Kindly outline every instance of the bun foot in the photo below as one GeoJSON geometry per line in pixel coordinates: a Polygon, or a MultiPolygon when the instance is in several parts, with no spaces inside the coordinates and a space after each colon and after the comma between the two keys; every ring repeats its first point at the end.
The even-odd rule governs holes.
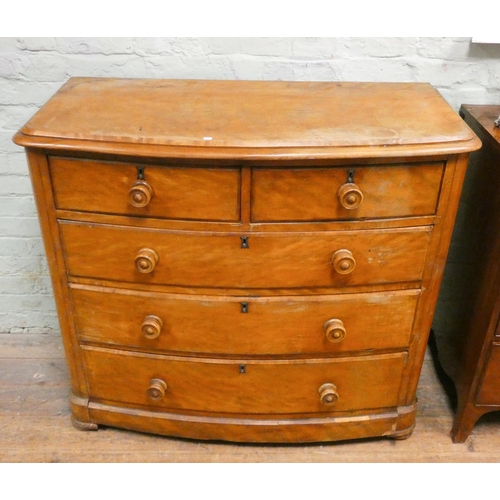
{"type": "Polygon", "coordinates": [[[98,429],[98,425],[94,423],[88,422],[82,422],[77,420],[73,417],[72,416],[71,420],[74,427],[79,430],[84,431],[97,431],[98,429]]]}
{"type": "Polygon", "coordinates": [[[409,438],[412,434],[414,430],[415,426],[415,424],[413,424],[410,428],[395,432],[395,433],[390,436],[392,438],[398,440],[404,440],[409,438]]]}

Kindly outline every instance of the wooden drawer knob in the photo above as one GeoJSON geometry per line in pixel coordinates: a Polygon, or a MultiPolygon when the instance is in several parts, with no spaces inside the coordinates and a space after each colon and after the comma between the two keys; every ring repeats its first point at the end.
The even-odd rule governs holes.
{"type": "Polygon", "coordinates": [[[337,251],[333,254],[332,261],[333,266],[336,272],[340,274],[348,274],[352,272],[356,266],[356,262],[350,250],[342,249],[337,251]]]}
{"type": "Polygon", "coordinates": [[[163,326],[163,321],[157,316],[153,315],[149,315],[145,317],[145,318],[141,326],[141,331],[145,338],[149,339],[153,339],[157,338],[160,334],[163,326]]]}
{"type": "Polygon", "coordinates": [[[344,339],[346,334],[346,330],[343,323],[340,319],[330,319],[325,322],[323,326],[327,339],[331,342],[336,343],[340,342],[344,339]]]}
{"type": "Polygon", "coordinates": [[[133,206],[139,208],[146,207],[149,203],[153,195],[153,190],[151,186],[147,181],[143,180],[137,180],[129,191],[129,203],[133,206]]]}
{"type": "Polygon", "coordinates": [[[320,396],[320,400],[322,404],[327,405],[334,405],[338,401],[339,397],[336,386],[331,383],[324,383],[318,390],[320,396]]]}
{"type": "Polygon", "coordinates": [[[346,183],[340,187],[337,194],[340,202],[343,207],[350,210],[358,208],[363,200],[363,193],[357,185],[353,183],[346,183]]]}
{"type": "Polygon", "coordinates": [[[161,400],[164,396],[166,392],[167,388],[167,383],[163,380],[158,378],[150,379],[149,389],[148,387],[147,393],[148,397],[154,400],[161,400]]]}
{"type": "Polygon", "coordinates": [[[135,264],[138,271],[142,273],[151,273],[154,269],[159,259],[158,255],[154,250],[146,248],[142,248],[138,253],[135,258],[135,264]]]}

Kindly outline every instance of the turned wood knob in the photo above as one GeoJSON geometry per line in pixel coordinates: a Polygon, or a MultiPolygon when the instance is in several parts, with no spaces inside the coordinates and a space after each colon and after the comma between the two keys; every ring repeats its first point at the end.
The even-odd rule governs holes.
{"type": "Polygon", "coordinates": [[[154,400],[161,400],[164,396],[167,389],[167,383],[163,380],[158,378],[150,379],[150,383],[147,392],[148,397],[154,400]]]}
{"type": "Polygon", "coordinates": [[[340,274],[348,274],[352,272],[356,266],[356,262],[353,256],[352,252],[346,249],[342,249],[337,251],[333,254],[332,261],[333,266],[336,272],[340,274]]]}
{"type": "Polygon", "coordinates": [[[153,339],[157,338],[160,334],[163,326],[163,321],[157,316],[153,315],[149,315],[145,317],[145,318],[141,326],[141,331],[145,338],[149,339],[153,339]]]}
{"type": "Polygon", "coordinates": [[[138,208],[142,208],[148,205],[153,195],[153,190],[151,186],[147,181],[143,180],[137,180],[129,191],[129,203],[133,206],[138,208]]]}
{"type": "Polygon", "coordinates": [[[324,383],[318,390],[320,398],[321,403],[325,405],[334,405],[338,401],[339,397],[336,386],[331,383],[324,383]]]}
{"type": "Polygon", "coordinates": [[[342,206],[346,209],[357,209],[363,200],[363,193],[357,185],[353,183],[346,183],[340,187],[337,194],[340,202],[342,206]]]}
{"type": "Polygon", "coordinates": [[[135,258],[135,264],[138,271],[142,273],[151,273],[154,269],[159,259],[158,255],[154,250],[147,248],[142,248],[138,253],[135,258]]]}
{"type": "Polygon", "coordinates": [[[330,319],[325,322],[323,326],[327,339],[331,342],[336,343],[340,342],[344,339],[346,334],[346,330],[343,323],[340,319],[330,319]]]}

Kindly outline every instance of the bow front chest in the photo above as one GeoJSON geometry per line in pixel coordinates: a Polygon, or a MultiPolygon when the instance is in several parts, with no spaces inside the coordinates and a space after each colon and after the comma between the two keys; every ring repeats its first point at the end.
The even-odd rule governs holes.
{"type": "Polygon", "coordinates": [[[103,425],[189,438],[255,442],[314,442],[378,436],[407,437],[415,426],[416,390],[469,153],[480,146],[479,140],[429,84],[145,80],[73,78],[15,135],[14,142],[26,148],[71,379],[71,404],[74,425],[85,430],[103,425]]]}

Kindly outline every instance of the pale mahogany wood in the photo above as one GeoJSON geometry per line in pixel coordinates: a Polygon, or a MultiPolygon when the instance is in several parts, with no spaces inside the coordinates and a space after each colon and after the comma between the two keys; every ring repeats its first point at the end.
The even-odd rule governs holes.
{"type": "Polygon", "coordinates": [[[416,392],[423,357],[427,346],[427,341],[432,324],[432,319],[445,265],[461,189],[467,165],[467,155],[458,155],[449,160],[443,181],[442,188],[435,226],[430,239],[428,252],[423,275],[423,285],[421,297],[415,318],[414,327],[414,340],[409,347],[410,359],[409,364],[403,378],[402,387],[407,388],[405,393],[402,389],[401,396],[407,405],[411,403],[411,395],[416,392]]]}
{"type": "Polygon", "coordinates": [[[451,111],[437,91],[425,83],[404,83],[294,82],[145,80],[72,78],[21,131],[26,136],[57,139],[115,143],[118,150],[120,143],[162,145],[178,147],[193,146],[201,148],[206,156],[212,148],[274,148],[286,152],[297,148],[384,147],[391,145],[432,145],[438,150],[442,143],[452,142],[468,149],[475,137],[451,111]]]}
{"type": "Polygon", "coordinates": [[[99,287],[104,286],[124,290],[128,290],[177,294],[181,291],[182,293],[198,295],[210,295],[216,297],[274,297],[285,296],[296,297],[313,295],[326,295],[351,293],[371,293],[375,290],[381,292],[389,292],[414,289],[417,285],[413,282],[406,282],[379,284],[375,288],[372,284],[364,285],[358,285],[348,290],[341,282],[334,286],[295,288],[254,288],[243,291],[235,288],[194,287],[188,286],[180,288],[175,285],[163,285],[135,282],[132,287],[130,283],[99,279],[89,278],[72,277],[69,286],[79,285],[82,286],[99,287]]]}
{"type": "Polygon", "coordinates": [[[194,353],[272,355],[323,353],[336,353],[366,350],[403,348],[409,344],[417,301],[420,293],[419,289],[379,293],[282,297],[225,297],[139,292],[110,288],[75,285],[70,288],[79,338],[85,342],[136,347],[144,350],[181,351],[194,353]],[[347,334],[342,342],[332,343],[326,337],[324,323],[338,317],[343,323],[347,334]],[[163,324],[157,337],[152,339],[146,338],[141,331],[143,320],[151,314],[161,318],[163,324]],[[242,304],[246,304],[247,313],[242,313],[242,304]],[[226,322],[219,322],[220,317],[228,318],[226,322]],[[107,308],[99,307],[106,302],[107,308]],[[363,315],[358,314],[361,307],[363,315]]]}
{"type": "MultiPolygon", "coordinates": [[[[48,263],[51,270],[51,279],[56,301],[59,324],[63,333],[63,342],[70,372],[72,393],[79,397],[86,398],[88,394],[83,362],[81,357],[81,353],[72,318],[69,316],[70,308],[69,296],[67,292],[67,279],[64,262],[64,257],[60,250],[60,238],[58,225],[54,209],[53,193],[49,180],[48,163],[45,155],[28,150],[27,155],[33,189],[36,194],[35,199],[48,263]]],[[[83,421],[89,421],[90,417],[87,409],[82,406],[75,411],[76,416],[83,421]]]]}
{"type": "Polygon", "coordinates": [[[85,357],[91,396],[97,400],[137,404],[148,409],[161,408],[227,414],[255,414],[284,415],[296,413],[316,413],[397,406],[397,391],[401,374],[406,358],[406,353],[381,354],[374,356],[295,360],[219,359],[163,356],[150,354],[143,354],[84,346],[83,351],[85,357]],[[341,397],[334,407],[322,404],[318,390],[325,383],[335,383],[341,397]],[[152,378],[164,380],[168,387],[163,398],[152,401],[146,393],[152,378]]]}
{"type": "MultiPolygon", "coordinates": [[[[452,441],[460,443],[467,439],[479,418],[485,413],[500,410],[500,392],[498,384],[500,373],[499,341],[500,327],[500,172],[500,130],[493,125],[500,113],[500,106],[488,105],[462,105],[460,111],[465,122],[477,133],[483,144],[482,148],[471,156],[466,180],[467,189],[459,212],[463,227],[467,228],[467,240],[456,246],[453,254],[455,279],[464,280],[468,285],[447,292],[450,306],[445,309],[455,320],[451,322],[454,330],[448,335],[436,328],[435,332],[440,362],[455,384],[458,400],[457,410],[451,433],[452,441]]],[[[439,305],[442,309],[446,306],[446,298],[442,296],[439,305]]],[[[453,238],[461,238],[460,233],[453,238]]]]}
{"type": "Polygon", "coordinates": [[[238,221],[240,216],[239,197],[240,175],[239,169],[195,168],[175,168],[167,166],[156,167],[137,162],[132,164],[51,157],[49,161],[51,176],[54,188],[57,208],[67,210],[77,210],[149,217],[230,221],[238,221]],[[133,206],[129,200],[129,193],[138,177],[138,168],[142,168],[144,178],[152,188],[153,194],[149,203],[143,207],[133,206]],[[215,195],[218,203],[213,203],[215,195]]]}
{"type": "Polygon", "coordinates": [[[48,255],[72,385],[70,403],[73,422],[81,430],[106,425],[191,438],[259,442],[300,442],[340,440],[379,436],[408,437],[415,427],[417,386],[469,152],[479,147],[479,140],[428,84],[381,84],[258,82],[217,82],[72,79],[13,139],[27,150],[48,255]]]}
{"type": "MultiPolygon", "coordinates": [[[[64,210],[57,210],[58,219],[121,225],[127,222],[132,222],[134,226],[141,227],[171,230],[204,231],[208,230],[212,232],[228,232],[236,230],[243,232],[274,232],[281,231],[289,233],[295,232],[300,233],[304,231],[303,223],[288,222],[256,223],[250,222],[249,210],[247,210],[247,222],[227,223],[187,220],[189,221],[168,219],[134,217],[127,220],[123,217],[96,213],[79,212],[64,210]]],[[[314,231],[353,230],[412,227],[432,225],[436,221],[436,216],[421,216],[419,217],[412,217],[381,219],[357,219],[330,221],[307,221],[307,231],[314,231]]]]}
{"type": "Polygon", "coordinates": [[[251,165],[280,166],[280,161],[285,161],[303,166],[309,164],[333,164],[338,161],[351,163],[366,162],[379,162],[382,155],[385,163],[390,159],[397,161],[418,157],[421,161],[439,156],[463,153],[467,154],[481,145],[474,139],[462,142],[431,143],[420,145],[405,145],[395,148],[368,146],[356,148],[352,146],[311,148],[280,148],[277,152],[276,148],[225,148],[213,147],[209,148],[176,146],[162,146],[151,144],[144,144],[138,149],[136,143],[100,142],[97,150],[94,142],[77,139],[56,139],[44,137],[28,136],[19,132],[14,137],[14,141],[17,145],[53,151],[75,152],[75,156],[80,156],[84,153],[91,155],[106,155],[106,159],[114,158],[118,155],[126,157],[136,157],[150,162],[168,157],[170,161],[184,161],[188,157],[190,162],[217,162],[234,164],[234,160],[247,162],[251,165]]]}
{"type": "Polygon", "coordinates": [[[344,286],[421,280],[430,234],[430,227],[345,232],[288,234],[252,234],[248,236],[248,249],[241,248],[241,234],[169,232],[151,231],[130,227],[81,224],[65,221],[60,223],[69,274],[76,277],[88,277],[120,281],[185,286],[236,288],[292,288],[297,287],[344,286]],[[333,269],[333,254],[340,249],[350,250],[356,261],[356,268],[349,274],[340,274],[333,269]],[[158,262],[151,273],[138,273],[135,263],[136,256],[143,249],[153,250],[158,256],[158,262]]]}
{"type": "Polygon", "coordinates": [[[314,169],[254,169],[252,173],[253,180],[252,187],[252,221],[305,221],[362,218],[382,218],[421,215],[431,215],[435,213],[444,169],[444,163],[404,166],[381,166],[376,169],[368,167],[363,168],[349,167],[314,169]],[[363,196],[358,208],[347,209],[342,205],[338,190],[346,184],[350,175],[363,196]]]}

